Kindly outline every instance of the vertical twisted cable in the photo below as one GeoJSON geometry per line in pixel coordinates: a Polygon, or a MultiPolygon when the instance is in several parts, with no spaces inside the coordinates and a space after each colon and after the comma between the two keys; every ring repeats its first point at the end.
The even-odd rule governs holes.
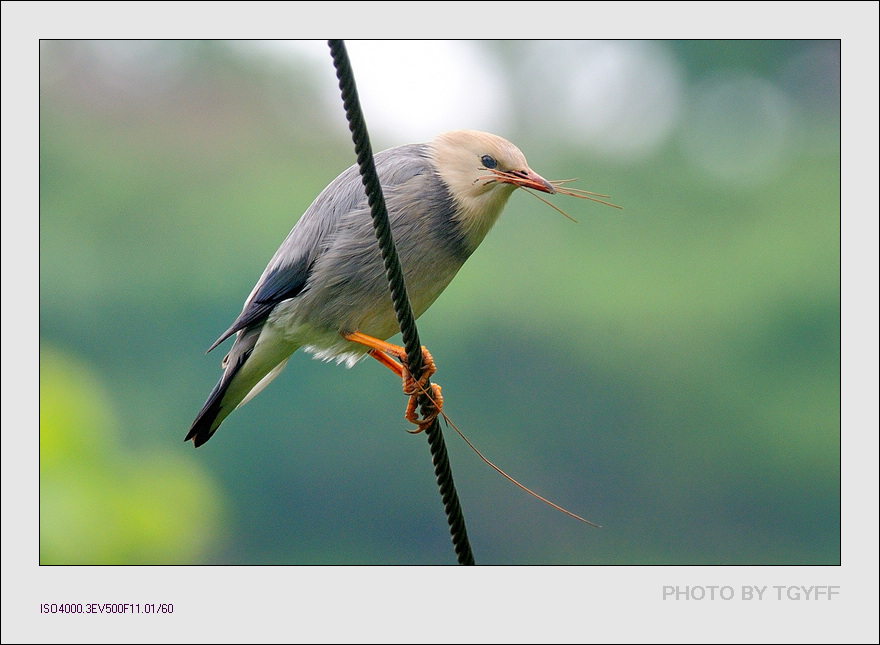
{"type": "MultiPolygon", "coordinates": [[[[424,370],[421,346],[412,309],[407,294],[402,269],[392,235],[386,206],[374,161],[368,133],[360,105],[353,73],[343,40],[329,40],[328,44],[330,48],[362,179],[367,195],[376,236],[379,243],[394,306],[401,331],[407,356],[407,368],[418,381],[424,370]]],[[[451,467],[439,422],[436,417],[426,431],[437,481],[449,524],[452,540],[459,564],[476,564],[467,535],[463,514],[454,484],[451,467]]],[[[419,404],[423,410],[430,403],[426,395],[421,394],[419,404]]],[[[431,384],[427,381],[425,390],[431,392],[431,384]]]]}

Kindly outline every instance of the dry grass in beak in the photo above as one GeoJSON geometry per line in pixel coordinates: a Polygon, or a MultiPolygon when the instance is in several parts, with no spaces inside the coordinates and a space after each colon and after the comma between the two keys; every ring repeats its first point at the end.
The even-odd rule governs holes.
{"type": "Polygon", "coordinates": [[[610,196],[589,191],[583,189],[562,187],[563,184],[570,183],[578,179],[568,179],[564,180],[551,180],[550,182],[558,193],[586,199],[622,210],[622,207],[603,200],[611,198],[610,196]],[[602,199],[595,199],[597,198],[604,198],[602,199]]]}
{"type": "MultiPolygon", "coordinates": [[[[618,209],[622,209],[622,207],[598,198],[608,199],[610,196],[588,191],[583,189],[563,187],[563,184],[569,183],[577,179],[567,179],[565,180],[550,180],[549,182],[558,194],[566,195],[588,200],[618,209]]],[[[529,193],[561,214],[577,224],[577,220],[552,203],[528,189],[523,188],[529,193]]]]}

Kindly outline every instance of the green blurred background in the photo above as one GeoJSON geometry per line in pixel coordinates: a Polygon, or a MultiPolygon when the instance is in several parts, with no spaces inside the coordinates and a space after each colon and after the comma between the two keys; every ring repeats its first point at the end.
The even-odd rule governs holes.
{"type": "MultiPolygon", "coordinates": [[[[524,484],[604,528],[590,529],[528,496],[483,464],[449,428],[447,442],[475,556],[481,564],[840,564],[840,49],[837,41],[498,42],[349,43],[375,149],[427,139],[442,130],[477,127],[514,140],[541,175],[611,195],[622,211],[557,195],[552,201],[579,221],[576,225],[522,192],[514,195],[500,222],[418,327],[437,360],[448,414],[489,458],[524,484]]],[[[325,43],[43,41],[40,72],[40,561],[44,564],[444,564],[456,562],[423,435],[409,436],[399,382],[372,360],[349,370],[296,354],[278,381],[227,420],[212,441],[196,451],[182,439],[218,377],[226,345],[205,357],[205,350],[233,320],[270,257],[319,190],[355,160],[325,43]]]]}

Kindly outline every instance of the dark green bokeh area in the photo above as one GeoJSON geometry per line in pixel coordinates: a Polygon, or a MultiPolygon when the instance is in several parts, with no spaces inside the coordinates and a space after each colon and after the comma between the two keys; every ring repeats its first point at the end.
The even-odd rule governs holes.
{"type": "MultiPolygon", "coordinates": [[[[556,195],[551,201],[579,221],[575,224],[522,192],[515,193],[498,225],[418,325],[438,364],[447,413],[486,456],[528,487],[604,528],[586,527],[520,491],[479,460],[450,427],[445,434],[474,552],[479,564],[840,564],[840,203],[839,68],[818,69],[827,85],[794,82],[787,60],[839,60],[838,42],[706,42],[657,44],[683,73],[679,123],[648,154],[619,156],[541,136],[558,117],[529,107],[515,66],[501,67],[521,109],[508,129],[495,131],[518,144],[535,170],[550,179],[579,178],[575,186],[610,194],[623,211],[556,195]],[[787,105],[786,119],[764,121],[765,134],[737,117],[747,108],[711,84],[734,73],[777,89],[787,105]],[[754,161],[737,144],[755,137],[780,144],[754,161]],[[713,101],[732,110],[719,116],[713,101]]],[[[350,370],[297,354],[270,387],[228,419],[210,442],[196,451],[182,439],[215,382],[227,344],[206,357],[204,351],[230,324],[273,253],[311,200],[355,159],[341,106],[330,114],[315,78],[334,75],[328,50],[325,66],[288,62],[220,42],[118,43],[118,54],[143,73],[121,72],[87,42],[45,42],[41,46],[40,185],[40,557],[42,564],[450,564],[456,562],[424,435],[408,435],[399,381],[372,360],[350,370]]],[[[514,61],[528,43],[481,44],[501,60],[514,61]]]]}

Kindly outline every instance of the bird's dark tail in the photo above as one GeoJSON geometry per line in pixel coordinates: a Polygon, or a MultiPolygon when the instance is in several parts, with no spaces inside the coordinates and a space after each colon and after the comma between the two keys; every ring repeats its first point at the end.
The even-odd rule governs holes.
{"type": "Polygon", "coordinates": [[[224,373],[211,392],[206,402],[194,421],[184,441],[193,441],[194,446],[198,447],[208,441],[226,417],[245,400],[249,393],[261,376],[253,373],[256,365],[250,365],[243,372],[242,369],[250,360],[260,334],[260,328],[240,331],[228,355],[223,360],[224,373]]]}
{"type": "Polygon", "coordinates": [[[224,374],[214,388],[193,423],[185,439],[198,447],[208,441],[228,415],[262,391],[284,368],[291,355],[298,347],[279,339],[260,325],[239,331],[234,344],[223,362],[224,374]],[[259,349],[256,343],[261,340],[259,349]]]}
{"type": "Polygon", "coordinates": [[[239,356],[235,363],[227,365],[223,375],[213,389],[202,409],[198,414],[185,438],[185,442],[192,440],[195,447],[199,447],[210,439],[225,418],[238,405],[239,401],[232,402],[228,401],[224,403],[224,397],[233,379],[249,357],[250,351],[239,356]]]}

